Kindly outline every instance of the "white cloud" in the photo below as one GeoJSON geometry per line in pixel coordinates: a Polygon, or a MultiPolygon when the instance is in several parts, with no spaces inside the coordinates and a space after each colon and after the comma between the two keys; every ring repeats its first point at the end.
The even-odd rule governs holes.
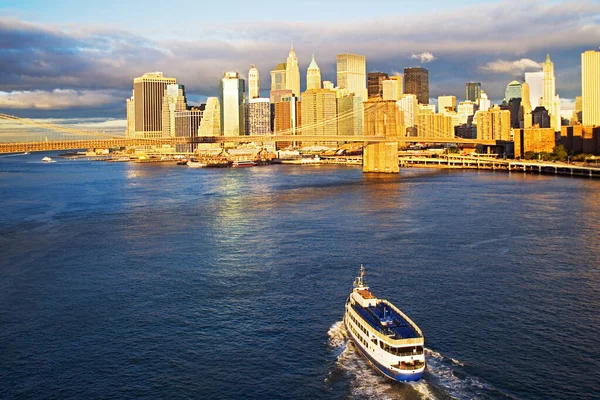
{"type": "Polygon", "coordinates": [[[523,59],[513,61],[499,60],[489,62],[478,69],[484,72],[497,73],[501,73],[510,75],[514,75],[522,73],[526,71],[537,70],[542,69],[542,64],[530,59],[526,58],[521,58],[523,59]]]}
{"type": "Polygon", "coordinates": [[[421,64],[429,63],[435,60],[438,57],[434,56],[431,52],[421,52],[423,53],[413,54],[411,55],[411,59],[415,59],[420,60],[421,64]]]}
{"type": "Polygon", "coordinates": [[[56,89],[52,91],[43,91],[39,90],[31,91],[22,91],[0,92],[0,108],[11,109],[62,110],[73,108],[84,108],[101,106],[113,103],[122,99],[113,95],[111,91],[103,90],[86,90],[56,89]]]}

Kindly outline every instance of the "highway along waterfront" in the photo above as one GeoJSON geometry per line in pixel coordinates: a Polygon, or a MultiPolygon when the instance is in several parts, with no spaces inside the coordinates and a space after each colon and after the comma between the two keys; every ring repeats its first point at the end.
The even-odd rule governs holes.
{"type": "Polygon", "coordinates": [[[411,167],[392,175],[363,174],[360,167],[327,165],[210,169],[151,163],[103,163],[52,156],[56,163],[42,163],[40,154],[0,158],[0,380],[0,398],[53,398],[360,399],[451,399],[584,399],[597,397],[600,353],[597,329],[600,324],[600,180],[485,170],[449,170],[411,167]],[[394,383],[375,373],[349,340],[341,321],[350,285],[361,263],[367,267],[370,286],[411,317],[425,335],[427,369],[420,382],[394,383]]]}

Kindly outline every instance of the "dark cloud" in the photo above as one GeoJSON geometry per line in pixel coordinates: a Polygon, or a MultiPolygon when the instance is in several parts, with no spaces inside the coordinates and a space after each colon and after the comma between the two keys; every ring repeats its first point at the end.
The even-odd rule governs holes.
{"type": "Polygon", "coordinates": [[[390,73],[428,61],[426,65],[430,72],[431,98],[443,94],[455,94],[459,100],[464,97],[464,84],[468,81],[480,81],[492,100],[501,100],[508,82],[522,74],[522,70],[543,61],[546,53],[550,53],[555,64],[558,91],[561,97],[573,98],[580,93],[580,55],[582,51],[595,48],[600,44],[599,4],[592,2],[530,2],[504,1],[496,4],[477,5],[443,14],[393,15],[373,20],[346,22],[262,22],[237,24],[231,29],[206,25],[180,39],[159,39],[137,35],[130,32],[91,27],[62,28],[36,25],[12,18],[0,18],[0,92],[19,91],[23,104],[56,89],[87,93],[91,91],[110,92],[115,101],[108,105],[106,96],[87,96],[87,100],[98,99],[96,103],[89,103],[86,110],[121,110],[113,116],[125,116],[125,99],[131,89],[133,78],[149,71],[162,71],[185,85],[190,96],[196,99],[217,95],[220,78],[225,71],[234,70],[245,76],[251,63],[260,70],[263,95],[267,95],[270,82],[269,72],[277,63],[285,61],[292,37],[300,61],[303,85],[305,71],[313,51],[321,68],[323,79],[335,82],[335,53],[349,52],[367,55],[368,71],[378,70],[390,73]],[[411,57],[428,53],[433,57],[411,57]]]}

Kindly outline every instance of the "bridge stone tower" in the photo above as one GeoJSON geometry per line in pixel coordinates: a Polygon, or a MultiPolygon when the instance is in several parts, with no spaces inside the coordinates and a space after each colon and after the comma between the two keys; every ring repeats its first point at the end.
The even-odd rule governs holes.
{"type": "Polygon", "coordinates": [[[398,150],[398,136],[403,130],[403,113],[401,113],[396,105],[396,101],[384,101],[375,99],[371,99],[364,103],[364,134],[367,136],[384,136],[390,140],[382,143],[375,143],[367,144],[363,151],[363,172],[392,173],[399,173],[398,150]]]}

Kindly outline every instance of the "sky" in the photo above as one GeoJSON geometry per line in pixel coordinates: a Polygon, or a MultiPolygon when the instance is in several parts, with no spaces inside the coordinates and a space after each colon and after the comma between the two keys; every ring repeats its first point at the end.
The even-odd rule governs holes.
{"type": "Polygon", "coordinates": [[[539,70],[548,52],[555,66],[556,87],[566,109],[581,92],[581,52],[600,47],[600,1],[471,1],[313,0],[290,2],[267,0],[214,2],[201,0],[168,2],[147,0],[90,2],[74,1],[0,0],[0,112],[34,118],[104,120],[110,125],[125,118],[125,101],[131,94],[133,78],[151,71],[159,71],[185,85],[188,98],[193,104],[203,102],[209,96],[217,96],[219,83],[224,72],[234,70],[246,78],[250,64],[255,64],[260,71],[262,95],[268,97],[271,69],[285,60],[292,42],[299,59],[302,87],[305,87],[306,69],[314,52],[324,80],[335,81],[335,54],[354,53],[367,56],[367,71],[383,71],[391,75],[401,73],[405,67],[423,66],[429,70],[431,99],[441,95],[455,95],[460,102],[465,98],[465,82],[479,81],[493,102],[501,102],[507,84],[514,79],[522,80],[524,72],[539,70]]]}

